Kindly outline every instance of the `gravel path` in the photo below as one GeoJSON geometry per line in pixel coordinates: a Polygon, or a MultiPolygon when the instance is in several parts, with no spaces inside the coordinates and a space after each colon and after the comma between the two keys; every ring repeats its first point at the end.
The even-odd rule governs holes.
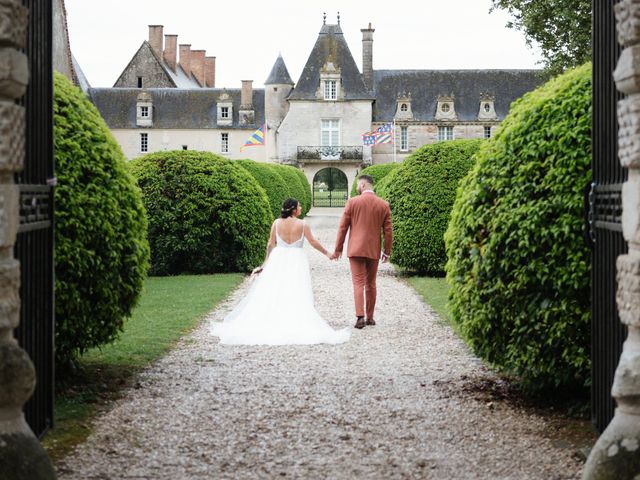
{"type": "MultiPolygon", "coordinates": [[[[246,283],[189,336],[183,339],[175,350],[140,375],[139,384],[96,421],[95,433],[59,466],[60,479],[224,479],[285,478],[320,479],[566,479],[579,477],[580,465],[568,448],[546,437],[547,419],[502,402],[486,402],[463,388],[469,380],[493,378],[410,287],[394,276],[392,268],[384,265],[378,278],[377,326],[354,332],[349,343],[337,346],[294,346],[278,347],[222,346],[208,334],[206,323],[211,319],[220,320],[246,290],[246,283]]],[[[317,308],[336,329],[354,323],[348,261],[330,262],[306,245],[311,264],[317,308]]],[[[331,249],[339,218],[319,212],[307,220],[322,243],[331,249]]]]}

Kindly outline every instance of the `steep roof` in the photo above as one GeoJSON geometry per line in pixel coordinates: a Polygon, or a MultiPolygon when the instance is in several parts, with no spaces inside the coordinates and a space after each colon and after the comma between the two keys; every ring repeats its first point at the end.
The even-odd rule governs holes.
{"type": "Polygon", "coordinates": [[[335,68],[340,70],[342,88],[345,94],[345,99],[349,100],[364,99],[374,99],[367,89],[347,44],[340,26],[324,24],[294,90],[289,95],[289,100],[316,100],[316,93],[320,84],[320,71],[327,62],[331,62],[335,68]]]}
{"type": "Polygon", "coordinates": [[[286,84],[293,85],[294,83],[291,78],[288,71],[283,59],[281,55],[279,54],[266,81],[265,80],[265,85],[282,84],[286,84]]]}
{"type": "Polygon", "coordinates": [[[482,94],[488,94],[495,98],[494,107],[500,121],[506,116],[513,101],[540,85],[544,81],[539,70],[375,70],[373,88],[376,98],[373,108],[373,122],[391,122],[396,112],[398,94],[411,94],[411,106],[415,121],[432,121],[435,117],[438,95],[453,95],[456,114],[459,121],[472,121],[477,119],[482,94]]]}
{"type": "Polygon", "coordinates": [[[90,88],[89,96],[110,129],[134,129],[139,128],[136,123],[136,103],[138,95],[143,91],[150,94],[153,102],[153,128],[178,129],[204,129],[209,128],[232,129],[247,129],[256,128],[264,123],[264,89],[254,89],[252,98],[255,115],[255,124],[241,126],[239,120],[241,89],[205,88],[192,89],[166,88],[147,89],[115,88],[90,88]],[[231,126],[217,126],[217,108],[218,98],[224,93],[228,94],[233,106],[231,126]]]}

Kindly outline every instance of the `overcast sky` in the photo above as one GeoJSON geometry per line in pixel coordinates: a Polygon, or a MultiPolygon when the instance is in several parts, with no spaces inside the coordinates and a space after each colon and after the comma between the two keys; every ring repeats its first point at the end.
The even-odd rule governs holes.
{"type": "Polygon", "coordinates": [[[66,0],[71,49],[93,87],[111,87],[143,41],[148,38],[148,24],[164,24],[164,34],[178,34],[178,43],[190,43],[192,49],[205,49],[208,55],[217,56],[216,87],[239,88],[242,79],[254,80],[254,87],[262,87],[278,54],[282,54],[293,80],[297,81],[322,25],[322,13],[327,12],[327,23],[336,23],[336,13],[340,11],[342,29],[358,67],[362,68],[361,30],[370,22],[374,28],[373,69],[508,68],[539,68],[540,52],[527,47],[522,33],[506,28],[509,16],[500,10],[489,13],[491,0],[365,0],[325,0],[321,2],[308,2],[304,0],[240,1],[172,0],[66,0]]]}

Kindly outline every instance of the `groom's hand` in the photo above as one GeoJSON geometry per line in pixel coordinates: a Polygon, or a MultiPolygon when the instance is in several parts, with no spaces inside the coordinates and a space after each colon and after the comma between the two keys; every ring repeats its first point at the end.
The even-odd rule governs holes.
{"type": "Polygon", "coordinates": [[[342,254],[341,252],[333,252],[333,253],[330,257],[331,260],[337,260],[341,258],[342,254]]]}
{"type": "Polygon", "coordinates": [[[389,260],[390,256],[383,252],[381,256],[381,259],[382,263],[387,263],[389,260]]]}

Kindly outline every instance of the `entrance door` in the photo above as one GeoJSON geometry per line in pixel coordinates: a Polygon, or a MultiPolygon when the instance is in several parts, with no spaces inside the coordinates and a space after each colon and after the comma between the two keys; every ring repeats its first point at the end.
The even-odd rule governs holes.
{"type": "Polygon", "coordinates": [[[336,168],[324,168],[316,173],[313,182],[313,207],[344,207],[348,198],[348,181],[346,175],[340,170],[336,168]]]}

